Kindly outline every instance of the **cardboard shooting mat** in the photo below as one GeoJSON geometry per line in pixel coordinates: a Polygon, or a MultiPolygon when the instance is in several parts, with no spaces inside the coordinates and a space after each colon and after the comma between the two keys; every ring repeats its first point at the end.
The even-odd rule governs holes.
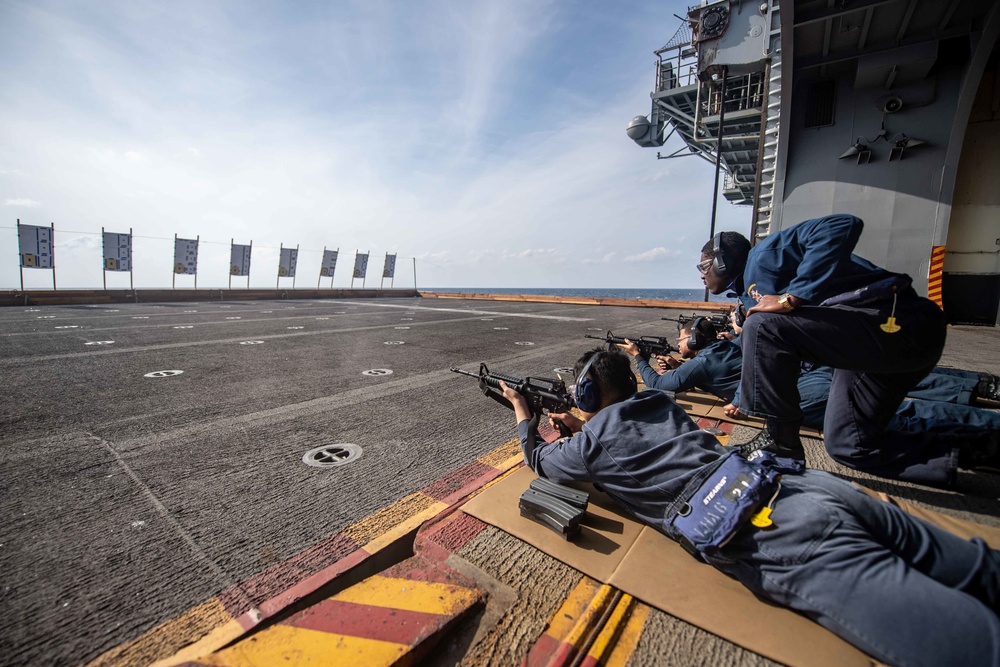
{"type": "MultiPolygon", "coordinates": [[[[663,611],[764,656],[789,665],[842,667],[872,665],[870,657],[814,622],[790,610],[760,600],[738,582],[694,558],[666,536],[626,515],[608,496],[585,484],[574,485],[591,493],[591,501],[579,535],[572,543],[541,525],[519,515],[518,498],[536,476],[528,467],[523,467],[464,504],[463,511],[509,533],[602,583],[607,583],[663,611]]],[[[959,520],[869,491],[869,493],[963,537],[979,535],[996,548],[1000,545],[1000,529],[959,520]]]]}
{"type": "MultiPolygon", "coordinates": [[[[701,417],[757,428],[764,428],[764,419],[746,416],[735,418],[726,415],[724,411],[727,401],[708,393],[697,390],[686,391],[675,394],[675,402],[687,412],[695,421],[701,417]]],[[[799,429],[801,436],[822,439],[822,434],[815,429],[804,427],[799,429]]]]}

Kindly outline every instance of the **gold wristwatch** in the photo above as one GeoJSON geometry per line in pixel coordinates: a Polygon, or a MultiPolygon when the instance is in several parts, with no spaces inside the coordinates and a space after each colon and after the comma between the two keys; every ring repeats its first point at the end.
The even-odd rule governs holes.
{"type": "Polygon", "coordinates": [[[792,295],[785,293],[778,298],[778,302],[782,307],[785,311],[790,311],[794,310],[795,306],[791,303],[790,299],[792,295]]]}

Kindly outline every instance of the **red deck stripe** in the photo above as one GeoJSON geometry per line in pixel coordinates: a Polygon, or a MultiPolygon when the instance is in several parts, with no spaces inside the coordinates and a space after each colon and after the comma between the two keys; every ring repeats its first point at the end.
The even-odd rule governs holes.
{"type": "Polygon", "coordinates": [[[438,501],[446,502],[445,499],[462,490],[472,482],[476,482],[483,476],[491,473],[495,474],[497,469],[477,461],[472,462],[436,481],[420,491],[438,501]]]}
{"type": "Polygon", "coordinates": [[[220,593],[219,598],[229,613],[235,618],[249,610],[248,601],[256,606],[286,590],[312,575],[337,562],[358,549],[358,544],[338,533],[327,538],[253,575],[236,585],[220,593]]]}
{"type": "Polygon", "coordinates": [[[288,619],[285,624],[295,627],[368,639],[390,642],[410,646],[416,645],[421,639],[433,633],[452,618],[448,616],[371,606],[328,599],[288,619]]]}
{"type": "Polygon", "coordinates": [[[422,536],[425,540],[435,543],[450,552],[456,552],[475,537],[487,527],[486,523],[468,514],[460,513],[453,519],[434,526],[427,533],[422,536]]]}

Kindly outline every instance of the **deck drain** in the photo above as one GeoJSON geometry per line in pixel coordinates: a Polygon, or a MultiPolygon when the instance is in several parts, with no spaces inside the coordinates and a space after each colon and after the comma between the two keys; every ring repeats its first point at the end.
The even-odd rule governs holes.
{"type": "Polygon", "coordinates": [[[534,344],[533,342],[527,341],[518,341],[514,343],[516,344],[514,345],[525,346],[533,346],[534,344]]]}
{"type": "Polygon", "coordinates": [[[145,374],[144,377],[152,378],[169,377],[179,375],[183,373],[183,370],[163,370],[161,371],[156,371],[145,374]]]}
{"type": "Polygon", "coordinates": [[[367,376],[379,376],[390,375],[394,372],[390,369],[382,368],[376,368],[368,370],[362,372],[362,375],[367,376]]]}
{"type": "Polygon", "coordinates": [[[312,449],[304,454],[302,460],[306,465],[314,467],[334,467],[344,465],[360,458],[362,454],[362,448],[358,445],[347,443],[341,443],[312,449]]]}

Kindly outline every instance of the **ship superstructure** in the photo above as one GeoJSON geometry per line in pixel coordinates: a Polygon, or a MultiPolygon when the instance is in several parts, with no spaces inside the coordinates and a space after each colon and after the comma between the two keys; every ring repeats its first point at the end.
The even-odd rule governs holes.
{"type": "Polygon", "coordinates": [[[996,0],[768,0],[752,3],[735,0],[716,0],[695,6],[671,39],[657,51],[651,113],[632,119],[627,132],[642,147],[665,147],[675,134],[684,144],[658,154],[662,159],[693,155],[721,163],[723,194],[732,204],[751,207],[749,234],[757,240],[800,221],[834,212],[849,212],[864,219],[867,227],[856,252],[878,264],[913,275],[920,291],[943,305],[951,321],[996,324],[1000,305],[1000,194],[1000,90],[996,44],[1000,28],[1000,3],[996,0]]]}

